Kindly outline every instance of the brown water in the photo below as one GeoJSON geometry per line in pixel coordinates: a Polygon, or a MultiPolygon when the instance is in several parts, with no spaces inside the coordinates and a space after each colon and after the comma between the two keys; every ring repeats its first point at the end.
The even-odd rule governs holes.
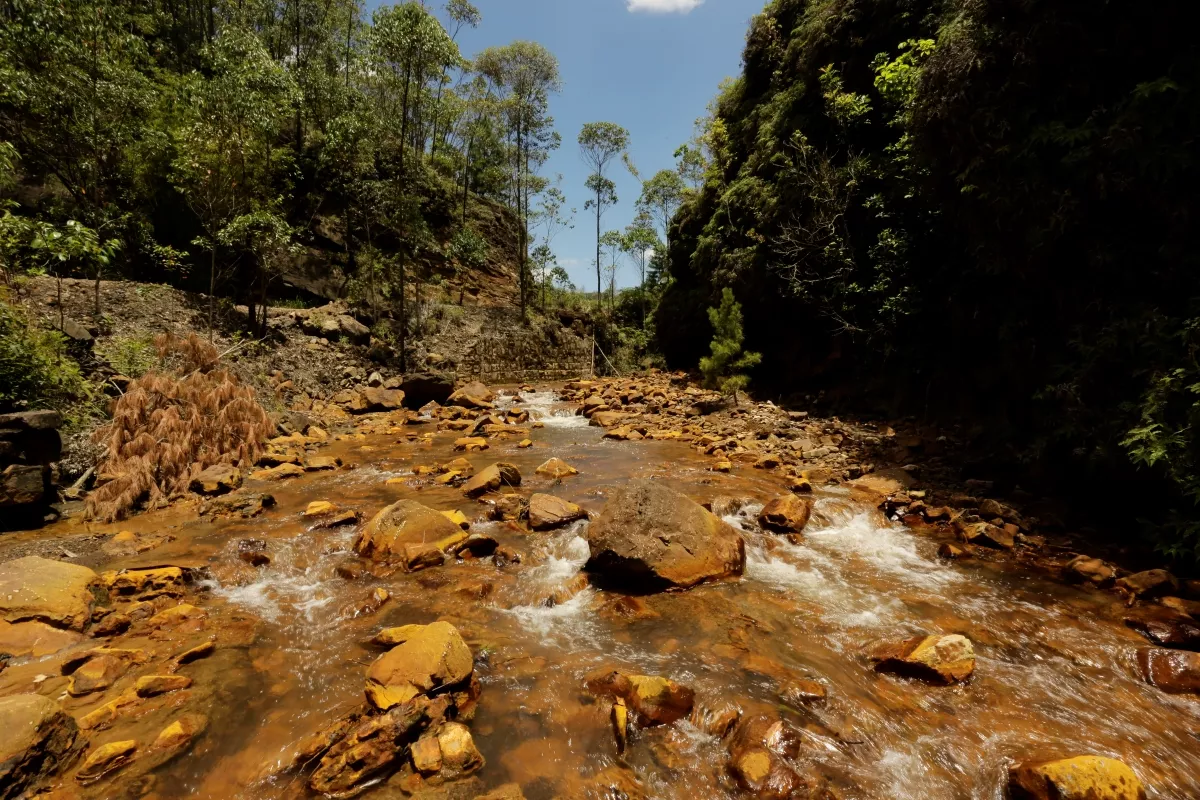
{"type": "MultiPolygon", "coordinates": [[[[533,414],[546,422],[529,451],[493,440],[492,450],[467,456],[479,468],[500,459],[517,464],[525,478],[521,491],[549,491],[598,512],[608,489],[634,477],[660,477],[701,502],[721,496],[749,499],[749,507],[727,519],[745,532],[748,561],[743,579],[644,599],[658,617],[630,622],[605,613],[606,594],[587,587],[565,602],[548,606],[545,599],[575,582],[587,554],[583,525],[548,534],[529,534],[504,523],[474,523],[526,557],[521,565],[497,569],[489,559],[385,578],[343,579],[334,568],[349,557],[354,530],[309,531],[298,514],[311,500],[329,500],[369,515],[403,496],[476,518],[483,507],[422,477],[391,486],[384,481],[453,458],[449,432],[415,444],[382,434],[336,441],[324,451],[359,465],[350,471],[311,474],[271,488],[279,504],[253,521],[185,522],[171,529],[177,540],[116,566],[181,562],[209,564],[214,578],[199,599],[218,638],[249,625],[248,647],[196,679],[213,681],[217,699],[209,734],[189,753],[157,770],[156,797],[279,798],[302,796],[305,777],[266,779],[304,737],[362,703],[365,668],[379,652],[361,644],[379,628],[444,619],[458,626],[475,654],[484,693],[471,731],[488,762],[479,776],[487,787],[516,780],[531,800],[572,795],[587,777],[613,765],[627,765],[651,798],[738,798],[726,775],[724,744],[683,722],[636,733],[624,757],[617,756],[605,708],[582,690],[583,674],[602,666],[666,676],[695,688],[699,703],[783,714],[806,732],[798,770],[821,772],[845,798],[1000,799],[1007,762],[1094,752],[1129,762],[1156,798],[1200,798],[1200,702],[1164,694],[1137,679],[1131,654],[1144,641],[1122,626],[1114,596],[1058,585],[1004,564],[939,562],[936,541],[893,524],[842,489],[817,490],[817,512],[798,546],[757,530],[753,512],[783,485],[768,473],[747,469],[719,476],[684,443],[602,441],[601,432],[540,393],[526,396],[533,414]],[[875,673],[861,653],[873,641],[922,633],[963,632],[975,642],[978,665],[969,684],[937,688],[875,673]],[[788,708],[779,698],[780,687],[795,678],[817,679],[828,688],[828,702],[808,710],[788,708]],[[273,563],[252,569],[237,558],[236,541],[245,537],[267,538],[273,563]],[[554,454],[581,471],[556,486],[533,474],[536,466],[554,454]],[[352,618],[349,611],[380,585],[393,596],[378,612],[352,618]]],[[[147,515],[126,526],[148,531],[171,517],[147,515]]],[[[364,796],[399,797],[397,789],[381,784],[364,796]]]]}

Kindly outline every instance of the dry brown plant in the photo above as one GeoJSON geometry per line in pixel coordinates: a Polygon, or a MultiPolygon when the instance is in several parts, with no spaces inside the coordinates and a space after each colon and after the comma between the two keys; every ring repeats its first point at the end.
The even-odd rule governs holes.
{"type": "Polygon", "coordinates": [[[94,439],[108,448],[97,474],[108,479],[86,498],[87,516],[109,522],[123,518],[138,506],[156,507],[186,493],[192,478],[214,463],[229,463],[238,467],[253,464],[274,432],[274,425],[249,386],[240,383],[235,375],[218,368],[218,350],[194,334],[183,340],[166,333],[155,338],[161,369],[149,371],[129,385],[128,391],[114,402],[112,422],[96,431],[94,439]]]}

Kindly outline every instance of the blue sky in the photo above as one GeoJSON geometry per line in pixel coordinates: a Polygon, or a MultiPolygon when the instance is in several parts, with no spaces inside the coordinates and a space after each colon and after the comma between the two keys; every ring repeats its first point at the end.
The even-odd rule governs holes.
{"type": "MultiPolygon", "coordinates": [[[[557,257],[578,286],[594,289],[595,224],[583,207],[587,194],[583,186],[587,172],[579,156],[577,137],[583,123],[604,120],[618,123],[631,132],[631,155],[643,177],[674,166],[673,151],[691,137],[694,120],[703,114],[723,77],[738,74],[748,20],[762,9],[766,0],[473,0],[484,18],[478,30],[464,29],[458,40],[464,56],[470,57],[483,48],[522,39],[539,41],[559,58],[564,90],[551,100],[551,112],[564,142],[542,170],[549,178],[561,173],[569,206],[578,210],[574,229],[561,232],[553,242],[557,257]]],[[[605,212],[603,229],[623,229],[632,219],[640,186],[619,163],[609,173],[618,185],[619,204],[605,212]]],[[[626,265],[618,275],[618,287],[637,284],[633,266],[626,265]]],[[[440,0],[428,0],[428,5],[440,13],[440,0]]]]}

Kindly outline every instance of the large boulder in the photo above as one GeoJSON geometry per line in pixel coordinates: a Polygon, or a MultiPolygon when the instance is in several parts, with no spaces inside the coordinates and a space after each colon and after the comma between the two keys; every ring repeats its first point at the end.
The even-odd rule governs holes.
{"type": "Polygon", "coordinates": [[[62,442],[58,431],[62,423],[61,415],[56,411],[38,410],[4,414],[0,414],[0,464],[16,462],[34,465],[45,465],[58,461],[61,456],[62,442]]]}
{"type": "Polygon", "coordinates": [[[445,373],[428,372],[405,374],[402,382],[399,388],[405,393],[405,406],[414,409],[418,409],[431,402],[444,406],[454,390],[454,381],[445,373]]]}
{"type": "Polygon", "coordinates": [[[974,671],[975,657],[972,642],[967,637],[957,634],[913,637],[899,642],[884,644],[875,648],[870,657],[878,670],[905,675],[936,683],[950,684],[966,680],[974,671]]]}
{"type": "Polygon", "coordinates": [[[399,561],[408,566],[417,560],[423,562],[430,557],[425,551],[441,552],[466,536],[461,528],[440,512],[415,501],[401,500],[384,508],[372,518],[358,535],[354,543],[354,549],[359,555],[378,561],[399,561]]]}
{"type": "Polygon", "coordinates": [[[490,409],[494,407],[495,394],[487,386],[478,381],[472,381],[452,393],[446,400],[446,405],[483,409],[490,409]]]}
{"type": "Polygon", "coordinates": [[[589,526],[588,538],[591,554],[585,568],[601,581],[643,591],[659,591],[672,588],[687,588],[703,582],[741,574],[745,564],[745,542],[733,528],[687,497],[654,480],[636,480],[613,492],[599,517],[589,526]]]}
{"type": "Polygon", "coordinates": [[[1144,680],[1167,693],[1180,694],[1189,693],[1200,694],[1200,653],[1160,648],[1138,648],[1137,659],[1144,680]]]}
{"type": "Polygon", "coordinates": [[[10,464],[0,472],[0,508],[40,506],[46,504],[52,495],[51,474],[49,467],[42,465],[10,464]]]}
{"type": "Polygon", "coordinates": [[[194,492],[206,495],[213,495],[227,493],[240,487],[242,483],[242,473],[231,464],[219,463],[210,466],[199,473],[191,480],[190,489],[194,492]]]}
{"type": "Polygon", "coordinates": [[[1012,800],[1145,800],[1146,792],[1140,781],[1130,768],[1119,760],[1091,755],[1084,755],[1057,760],[1022,764],[1009,768],[1009,792],[1012,800]]]}
{"type": "Polygon", "coordinates": [[[535,493],[529,499],[528,515],[531,528],[537,531],[553,529],[579,520],[587,518],[587,512],[578,505],[549,494],[535,493]]]}
{"type": "Polygon", "coordinates": [[[366,403],[368,412],[376,412],[397,410],[403,407],[405,393],[400,390],[369,386],[359,389],[360,393],[366,403]]]}
{"type": "Polygon", "coordinates": [[[521,476],[519,471],[513,464],[499,462],[485,468],[466,481],[463,486],[463,493],[469,497],[477,497],[490,492],[499,490],[502,485],[517,486],[521,485],[521,476]]]}
{"type": "Polygon", "coordinates": [[[33,556],[27,556],[0,564],[0,618],[10,622],[37,620],[59,627],[82,630],[90,619],[95,599],[93,592],[99,581],[97,574],[89,568],[64,562],[33,556]]]}
{"type": "Polygon", "coordinates": [[[473,675],[473,658],[470,650],[455,627],[448,622],[439,621],[423,626],[406,626],[404,641],[379,657],[368,670],[366,691],[368,699],[377,709],[386,710],[423,694],[464,683],[473,675]]]}
{"type": "Polygon", "coordinates": [[[0,799],[23,797],[44,778],[56,772],[73,758],[78,732],[78,728],[74,718],[65,712],[52,700],[36,694],[22,694],[0,698],[0,799]]]}

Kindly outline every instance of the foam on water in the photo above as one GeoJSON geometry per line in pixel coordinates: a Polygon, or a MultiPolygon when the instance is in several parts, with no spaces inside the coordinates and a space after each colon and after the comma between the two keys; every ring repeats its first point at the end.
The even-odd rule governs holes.
{"type": "Polygon", "coordinates": [[[588,427],[590,423],[589,419],[582,415],[575,414],[571,408],[561,407],[561,403],[553,392],[528,392],[523,394],[523,406],[529,411],[531,419],[542,422],[546,427],[569,428],[575,428],[588,427]]]}
{"type": "Polygon", "coordinates": [[[813,548],[845,557],[865,560],[877,571],[901,578],[906,584],[916,584],[931,588],[939,588],[963,581],[963,575],[924,556],[918,550],[916,538],[908,532],[889,525],[881,526],[874,523],[870,513],[863,512],[851,516],[847,520],[824,529],[805,530],[805,542],[813,548]]]}

